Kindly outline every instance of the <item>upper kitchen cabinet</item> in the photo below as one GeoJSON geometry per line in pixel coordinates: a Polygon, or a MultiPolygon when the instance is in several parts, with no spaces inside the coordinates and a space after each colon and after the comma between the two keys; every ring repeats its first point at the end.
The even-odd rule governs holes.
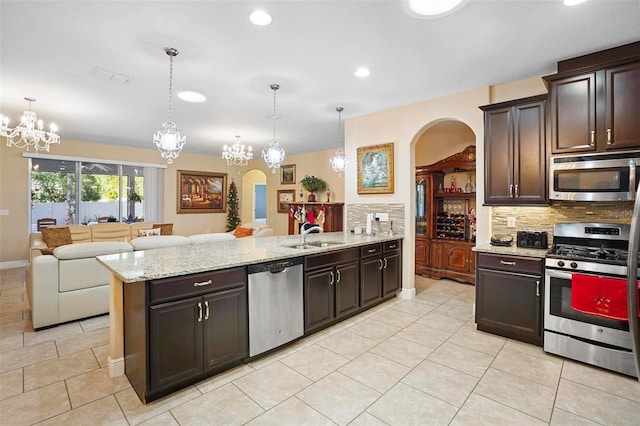
{"type": "Polygon", "coordinates": [[[548,204],[546,173],[547,162],[546,123],[546,94],[479,107],[484,111],[485,135],[485,205],[541,205],[548,204]]]}
{"type": "Polygon", "coordinates": [[[640,43],[631,44],[559,63],[560,73],[543,77],[549,89],[551,153],[558,154],[584,152],[600,152],[635,149],[640,148],[640,95],[640,43]]]}

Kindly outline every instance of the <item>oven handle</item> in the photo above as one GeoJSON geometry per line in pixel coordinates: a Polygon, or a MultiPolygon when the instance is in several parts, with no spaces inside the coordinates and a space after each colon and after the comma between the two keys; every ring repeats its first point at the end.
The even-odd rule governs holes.
{"type": "Polygon", "coordinates": [[[549,269],[546,270],[546,275],[549,277],[561,279],[570,280],[572,279],[572,274],[571,272],[567,272],[549,269]]]}

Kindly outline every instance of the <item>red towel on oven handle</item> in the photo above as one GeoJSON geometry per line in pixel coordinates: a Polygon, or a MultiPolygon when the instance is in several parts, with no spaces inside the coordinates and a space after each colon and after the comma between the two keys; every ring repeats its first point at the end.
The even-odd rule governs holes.
{"type": "Polygon", "coordinates": [[[571,307],[580,312],[611,319],[624,321],[628,321],[627,296],[626,279],[621,279],[578,274],[572,274],[571,307]]]}

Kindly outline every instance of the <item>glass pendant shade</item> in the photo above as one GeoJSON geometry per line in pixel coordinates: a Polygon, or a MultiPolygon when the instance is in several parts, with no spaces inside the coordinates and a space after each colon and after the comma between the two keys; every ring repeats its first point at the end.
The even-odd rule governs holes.
{"type": "Polygon", "coordinates": [[[31,147],[37,152],[41,150],[49,152],[49,148],[51,144],[60,144],[60,137],[56,134],[57,130],[56,124],[51,123],[49,132],[44,132],[42,120],[38,120],[37,115],[34,111],[31,111],[31,103],[36,101],[34,98],[27,97],[23,98],[29,103],[29,110],[23,112],[20,124],[13,129],[8,127],[9,119],[7,117],[0,115],[0,136],[7,137],[7,147],[26,148],[27,152],[31,147]]]}
{"type": "Polygon", "coordinates": [[[279,88],[279,84],[273,84],[270,86],[273,91],[273,103],[274,107],[273,114],[273,138],[270,145],[262,150],[262,156],[268,167],[272,169],[272,173],[276,173],[276,170],[281,167],[281,165],[285,157],[285,151],[279,144],[276,138],[276,122],[278,118],[276,111],[276,92],[279,88]]]}
{"type": "Polygon", "coordinates": [[[345,154],[343,147],[343,133],[342,128],[341,113],[344,109],[341,107],[337,107],[336,110],[338,113],[338,143],[339,147],[335,154],[330,158],[330,163],[334,171],[338,173],[340,177],[344,172],[348,164],[348,160],[345,154]]]}
{"type": "Polygon", "coordinates": [[[165,52],[170,58],[169,94],[169,120],[162,123],[162,129],[155,133],[153,137],[153,140],[160,153],[163,158],[167,159],[168,164],[172,164],[173,160],[178,157],[186,142],[186,136],[180,134],[180,133],[177,129],[176,123],[171,120],[172,108],[172,83],[173,59],[179,52],[173,48],[165,48],[165,52]]]}
{"type": "Polygon", "coordinates": [[[236,136],[236,142],[230,147],[226,145],[224,146],[222,154],[222,158],[226,160],[227,165],[240,166],[246,166],[248,163],[248,161],[253,159],[253,154],[251,146],[245,149],[244,145],[239,142],[240,136],[236,136]]]}

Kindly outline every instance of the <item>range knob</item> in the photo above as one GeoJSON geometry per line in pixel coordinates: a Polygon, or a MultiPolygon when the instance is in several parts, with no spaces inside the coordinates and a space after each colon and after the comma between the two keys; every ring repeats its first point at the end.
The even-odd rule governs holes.
{"type": "Polygon", "coordinates": [[[560,260],[557,263],[557,265],[560,267],[564,267],[565,264],[564,261],[560,260]]]}
{"type": "Polygon", "coordinates": [[[579,265],[575,262],[571,262],[570,266],[572,267],[570,268],[576,269],[578,266],[579,265]]]}

